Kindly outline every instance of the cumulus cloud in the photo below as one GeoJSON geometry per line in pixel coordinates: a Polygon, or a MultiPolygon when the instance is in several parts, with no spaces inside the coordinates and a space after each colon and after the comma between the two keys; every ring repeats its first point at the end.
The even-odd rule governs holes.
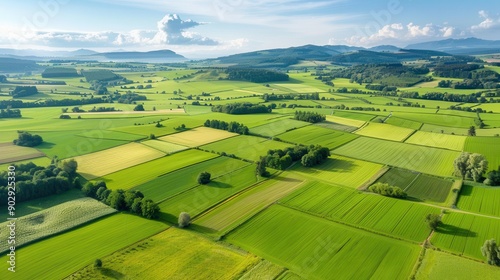
{"type": "Polygon", "coordinates": [[[479,15],[482,20],[483,21],[476,25],[471,26],[471,30],[472,32],[476,32],[500,27],[500,18],[495,18],[490,16],[486,11],[482,10],[478,12],[479,15]]]}
{"type": "Polygon", "coordinates": [[[166,44],[183,45],[195,44],[202,45],[216,45],[219,43],[209,38],[201,36],[195,33],[185,31],[187,30],[202,24],[189,19],[185,21],[181,19],[178,15],[174,14],[168,14],[161,20],[157,22],[158,32],[156,35],[156,40],[164,41],[166,44]]]}

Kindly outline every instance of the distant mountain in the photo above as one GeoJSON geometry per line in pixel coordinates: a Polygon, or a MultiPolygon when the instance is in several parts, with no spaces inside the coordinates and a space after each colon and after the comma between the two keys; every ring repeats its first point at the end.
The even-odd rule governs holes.
{"type": "Polygon", "coordinates": [[[398,52],[401,48],[391,45],[379,45],[381,46],[377,46],[369,48],[368,50],[378,52],[398,52]]]}
{"type": "Polygon", "coordinates": [[[496,53],[500,51],[500,40],[485,40],[472,37],[471,38],[459,39],[450,39],[435,41],[426,42],[408,45],[406,48],[409,49],[414,49],[442,51],[447,52],[453,54],[479,54],[496,53]]]}
{"type": "Polygon", "coordinates": [[[31,59],[36,57],[41,58],[51,58],[58,57],[56,58],[67,57],[71,57],[81,55],[87,55],[96,54],[97,52],[90,50],[85,49],[81,49],[74,51],[49,51],[45,50],[25,49],[18,49],[0,48],[0,56],[7,57],[25,57],[31,59]]]}
{"type": "Polygon", "coordinates": [[[39,65],[34,61],[30,60],[24,60],[12,58],[0,57],[0,73],[23,73],[32,71],[41,70],[43,69],[43,67],[39,65]]]}
{"type": "Polygon", "coordinates": [[[116,52],[98,53],[90,55],[81,56],[78,58],[83,58],[87,60],[109,61],[122,62],[135,62],[158,63],[180,62],[188,60],[183,56],[178,54],[170,50],[156,50],[158,51],[138,52],[128,52],[124,51],[122,52],[116,52]]]}

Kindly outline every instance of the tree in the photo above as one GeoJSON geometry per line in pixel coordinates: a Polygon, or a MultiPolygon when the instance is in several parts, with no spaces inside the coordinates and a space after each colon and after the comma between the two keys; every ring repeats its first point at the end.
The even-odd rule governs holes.
{"type": "Polygon", "coordinates": [[[471,126],[468,131],[468,135],[471,136],[476,136],[476,133],[475,126],[471,126]]]}
{"type": "Polygon", "coordinates": [[[190,225],[191,220],[190,215],[186,212],[182,212],[179,214],[178,223],[178,224],[180,228],[184,228],[190,225]]]}
{"type": "Polygon", "coordinates": [[[97,268],[101,268],[103,264],[101,259],[96,259],[94,262],[94,267],[97,268]]]}
{"type": "Polygon", "coordinates": [[[13,141],[14,144],[20,146],[33,147],[38,145],[42,143],[43,141],[42,137],[38,135],[32,135],[31,133],[23,131],[18,131],[18,138],[13,141]]]}
{"type": "Polygon", "coordinates": [[[199,184],[208,184],[211,180],[211,174],[207,172],[204,172],[200,173],[197,180],[199,184]]]}
{"type": "Polygon", "coordinates": [[[147,200],[143,200],[141,204],[142,212],[142,216],[147,218],[149,219],[153,219],[158,218],[159,213],[160,211],[160,207],[150,199],[145,199],[147,200]]]}
{"type": "Polygon", "coordinates": [[[426,222],[428,226],[431,230],[436,230],[441,223],[441,219],[440,215],[436,214],[428,214],[426,217],[426,222]]]}
{"type": "Polygon", "coordinates": [[[117,189],[119,190],[112,190],[108,197],[106,201],[109,206],[117,210],[122,211],[120,210],[125,210],[126,208],[125,198],[123,190],[117,189]]]}
{"type": "Polygon", "coordinates": [[[76,160],[72,159],[64,161],[63,161],[61,165],[61,169],[66,172],[71,176],[72,176],[76,175],[76,171],[78,167],[78,164],[76,160]]]}
{"type": "Polygon", "coordinates": [[[261,156],[259,161],[257,162],[256,173],[258,176],[265,177],[269,177],[270,174],[269,173],[266,169],[266,165],[267,165],[266,161],[266,157],[263,157],[261,156]]]}
{"type": "Polygon", "coordinates": [[[470,153],[464,152],[459,155],[459,157],[454,160],[455,175],[460,176],[464,179],[468,178],[472,179],[476,182],[480,182],[482,178],[484,173],[488,170],[488,162],[483,155],[475,153],[470,153]]]}
{"type": "Polygon", "coordinates": [[[385,183],[379,183],[381,182],[371,185],[368,189],[369,191],[380,194],[386,196],[398,198],[406,198],[407,194],[400,188],[396,186],[390,186],[389,184],[385,183]]]}
{"type": "Polygon", "coordinates": [[[138,106],[137,104],[133,110],[134,111],[145,111],[144,106],[142,104],[138,104],[138,106]]]}
{"type": "Polygon", "coordinates": [[[489,239],[491,240],[486,240],[482,247],[481,248],[482,255],[487,258],[487,260],[488,264],[493,265],[500,265],[500,247],[497,246],[495,239],[489,239]]]}

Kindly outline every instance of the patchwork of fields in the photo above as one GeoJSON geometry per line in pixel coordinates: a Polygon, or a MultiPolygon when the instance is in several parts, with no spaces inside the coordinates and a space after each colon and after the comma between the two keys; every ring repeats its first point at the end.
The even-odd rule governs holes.
{"type": "Polygon", "coordinates": [[[238,134],[216,129],[204,127],[199,127],[191,130],[170,135],[158,138],[160,140],[180,145],[191,147],[195,147],[199,146],[224,139],[232,137],[239,135],[238,134]]]}
{"type": "Polygon", "coordinates": [[[420,145],[434,147],[438,148],[449,149],[459,151],[463,151],[465,143],[467,137],[463,136],[433,133],[429,132],[422,131],[418,131],[405,141],[405,143],[415,144],[420,145]]]}
{"type": "Polygon", "coordinates": [[[414,132],[414,130],[402,127],[395,126],[387,124],[375,123],[370,123],[364,127],[357,131],[356,130],[356,134],[377,138],[388,140],[397,141],[402,141],[407,138],[410,134],[414,132]]]}
{"type": "Polygon", "coordinates": [[[302,128],[297,129],[278,135],[277,137],[282,140],[289,142],[306,145],[319,145],[327,147],[330,149],[337,147],[357,138],[357,136],[349,133],[341,132],[337,131],[316,126],[307,126],[302,128]]]}
{"type": "Polygon", "coordinates": [[[500,217],[500,189],[495,187],[473,186],[466,184],[462,187],[457,205],[457,207],[460,209],[473,212],[496,216],[500,217]]]}

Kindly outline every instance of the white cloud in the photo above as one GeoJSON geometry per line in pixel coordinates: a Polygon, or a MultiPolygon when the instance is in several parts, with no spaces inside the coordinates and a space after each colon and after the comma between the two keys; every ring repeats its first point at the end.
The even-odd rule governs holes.
{"type": "Polygon", "coordinates": [[[478,13],[480,17],[483,21],[478,24],[479,25],[474,25],[470,28],[472,32],[479,32],[483,30],[486,30],[500,27],[500,18],[494,18],[490,16],[489,15],[486,11],[482,10],[478,12],[478,13]]]}

